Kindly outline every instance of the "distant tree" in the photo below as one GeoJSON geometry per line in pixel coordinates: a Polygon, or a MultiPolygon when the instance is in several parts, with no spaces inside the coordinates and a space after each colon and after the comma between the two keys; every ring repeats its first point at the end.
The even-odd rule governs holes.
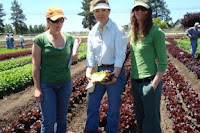
{"type": "Polygon", "coordinates": [[[14,0],[12,3],[11,9],[12,11],[10,20],[14,21],[13,22],[12,24],[15,29],[15,32],[18,34],[22,32],[24,32],[22,31],[26,28],[25,27],[23,27],[27,25],[23,22],[26,20],[25,14],[24,16],[23,11],[21,8],[21,4],[20,6],[17,0],[14,0]]]}
{"type": "Polygon", "coordinates": [[[167,5],[165,1],[163,0],[150,0],[152,9],[152,16],[153,18],[157,18],[159,17],[161,21],[164,21],[168,23],[173,20],[172,19],[169,15],[170,15],[170,11],[171,10],[167,9],[167,5]]]}
{"type": "Polygon", "coordinates": [[[168,23],[165,21],[161,21],[160,17],[156,18],[153,20],[153,22],[154,24],[159,26],[161,29],[168,28],[168,23]]]}
{"type": "Polygon", "coordinates": [[[14,33],[14,30],[11,24],[5,24],[4,28],[4,32],[7,33],[14,33]]]}
{"type": "Polygon", "coordinates": [[[45,25],[41,25],[43,24],[39,25],[38,29],[39,33],[41,33],[45,31],[45,25]]]}
{"type": "Polygon", "coordinates": [[[34,25],[33,29],[34,31],[34,33],[39,33],[44,32],[45,27],[42,25],[34,25]]]}
{"type": "Polygon", "coordinates": [[[89,28],[90,31],[92,28],[96,23],[95,17],[94,16],[92,12],[90,12],[90,2],[93,0],[83,0],[82,5],[83,12],[77,14],[84,17],[82,21],[83,28],[89,28]]]}
{"type": "Polygon", "coordinates": [[[3,21],[4,21],[3,17],[7,15],[5,14],[3,8],[3,6],[0,2],[0,33],[3,33],[4,31],[4,26],[3,21]]]}
{"type": "Polygon", "coordinates": [[[28,33],[28,28],[25,22],[24,25],[21,26],[20,33],[24,33],[22,34],[27,33],[28,33]]]}
{"type": "Polygon", "coordinates": [[[34,32],[32,25],[29,25],[28,32],[28,33],[33,34],[34,32]]]}
{"type": "Polygon", "coordinates": [[[180,22],[182,26],[182,27],[186,28],[191,27],[193,27],[195,22],[199,22],[200,24],[200,12],[195,12],[197,13],[187,13],[185,14],[183,19],[181,19],[181,22],[180,22]]]}
{"type": "Polygon", "coordinates": [[[124,25],[122,26],[126,32],[127,31],[129,30],[129,26],[128,25],[124,25]]]}
{"type": "Polygon", "coordinates": [[[31,34],[36,34],[44,32],[46,27],[44,26],[46,25],[41,25],[43,24],[39,25],[33,25],[35,26],[29,25],[28,29],[28,33],[31,34]]]}

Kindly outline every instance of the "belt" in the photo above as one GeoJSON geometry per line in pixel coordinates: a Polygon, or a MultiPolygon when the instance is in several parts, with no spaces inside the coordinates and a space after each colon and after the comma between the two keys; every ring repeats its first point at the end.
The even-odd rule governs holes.
{"type": "Polygon", "coordinates": [[[154,79],[155,75],[152,75],[152,76],[141,79],[133,79],[134,81],[138,83],[149,82],[149,83],[154,79]]]}
{"type": "Polygon", "coordinates": [[[114,64],[102,64],[97,67],[114,67],[114,64]]]}

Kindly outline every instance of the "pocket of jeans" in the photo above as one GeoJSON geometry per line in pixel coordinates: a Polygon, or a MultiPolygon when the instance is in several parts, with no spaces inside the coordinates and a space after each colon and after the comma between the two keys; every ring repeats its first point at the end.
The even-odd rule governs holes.
{"type": "Polygon", "coordinates": [[[152,92],[154,92],[154,90],[152,84],[151,83],[149,84],[144,86],[143,89],[143,96],[145,96],[152,92]]]}

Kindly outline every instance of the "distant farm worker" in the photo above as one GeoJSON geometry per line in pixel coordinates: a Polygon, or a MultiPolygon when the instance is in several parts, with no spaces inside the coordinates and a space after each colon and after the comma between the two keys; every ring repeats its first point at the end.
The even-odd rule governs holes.
{"type": "Polygon", "coordinates": [[[165,36],[162,30],[157,26],[153,25],[152,18],[152,12],[151,3],[147,0],[136,0],[132,8],[131,15],[131,27],[130,40],[131,62],[131,82],[132,86],[131,88],[134,100],[134,104],[137,122],[139,127],[140,133],[161,133],[161,125],[160,109],[160,105],[162,90],[162,77],[167,67],[167,58],[166,51],[165,36]]]}
{"type": "Polygon", "coordinates": [[[23,49],[25,44],[25,42],[23,34],[21,33],[19,36],[19,40],[21,48],[23,49]]]}
{"type": "Polygon", "coordinates": [[[96,83],[94,91],[90,93],[88,102],[87,113],[87,117],[86,124],[84,132],[87,133],[98,133],[99,122],[100,118],[100,110],[101,101],[106,91],[107,92],[108,102],[108,106],[106,131],[108,133],[118,133],[119,125],[120,112],[121,100],[121,95],[125,87],[125,83],[126,81],[124,65],[123,64],[126,56],[125,52],[127,47],[127,37],[123,28],[119,26],[109,18],[109,15],[111,10],[109,4],[107,0],[92,0],[91,3],[90,9],[93,13],[97,21],[97,22],[90,32],[88,37],[87,48],[86,73],[86,77],[90,80],[93,71],[96,65],[97,67],[97,72],[107,70],[113,71],[114,76],[112,77],[111,81],[105,83],[103,82],[96,83]]]}
{"type": "MultiPolygon", "coordinates": [[[[40,104],[42,115],[42,120],[41,133],[55,133],[53,132],[62,133],[66,133],[67,120],[66,119],[67,112],[69,99],[72,91],[72,80],[70,72],[70,68],[69,64],[72,51],[71,52],[71,48],[74,44],[75,40],[70,34],[62,32],[61,31],[64,22],[66,18],[62,9],[56,6],[52,6],[47,9],[46,14],[47,27],[47,31],[44,32],[36,36],[33,41],[32,52],[33,74],[34,85],[35,91],[35,95],[36,101],[40,104]]],[[[72,55],[72,60],[77,60],[77,54],[72,55]]]]}
{"type": "Polygon", "coordinates": [[[196,51],[198,44],[198,38],[200,38],[200,30],[198,29],[199,25],[199,22],[196,22],[194,25],[194,27],[190,27],[187,31],[186,29],[186,35],[190,38],[191,50],[191,55],[194,59],[196,51]]]}
{"type": "Polygon", "coordinates": [[[5,37],[6,43],[7,50],[8,49],[10,49],[10,45],[9,40],[10,37],[8,33],[5,37]]]}
{"type": "Polygon", "coordinates": [[[16,46],[14,46],[15,43],[14,34],[12,33],[9,38],[9,43],[10,49],[12,49],[16,46]]]}

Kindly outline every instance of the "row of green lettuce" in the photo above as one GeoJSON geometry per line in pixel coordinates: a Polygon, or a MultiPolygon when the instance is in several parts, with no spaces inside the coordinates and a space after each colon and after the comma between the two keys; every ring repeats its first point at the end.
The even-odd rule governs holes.
{"type": "Polygon", "coordinates": [[[9,91],[8,89],[12,90],[16,90],[19,89],[27,84],[32,82],[32,64],[29,64],[19,67],[4,71],[0,72],[0,92],[5,91],[9,91]]]}
{"type": "Polygon", "coordinates": [[[14,68],[26,65],[26,64],[30,64],[31,62],[31,58],[32,58],[30,54],[29,56],[27,56],[19,58],[12,59],[3,61],[0,62],[0,72],[8,70],[14,68]]]}
{"type": "MultiPolygon", "coordinates": [[[[1,93],[20,90],[20,89],[29,84],[33,85],[31,84],[33,83],[32,74],[32,67],[31,60],[31,56],[32,55],[20,58],[19,58],[3,61],[0,62],[0,95],[1,97],[1,93]]],[[[79,48],[78,51],[78,61],[71,63],[74,64],[78,62],[86,58],[87,51],[87,47],[86,43],[82,43],[79,48]]]]}
{"type": "Polygon", "coordinates": [[[16,48],[13,49],[1,48],[0,49],[0,54],[6,54],[15,52],[19,52],[23,51],[30,50],[30,48],[22,48],[24,49],[20,48],[14,49],[16,48]]]}
{"type": "MultiPolygon", "coordinates": [[[[176,39],[174,40],[178,43],[178,47],[190,53],[191,49],[190,40],[189,38],[183,38],[181,39],[176,39]]],[[[197,50],[196,51],[196,55],[199,55],[200,53],[200,45],[199,46],[198,44],[197,50]]],[[[199,42],[197,43],[200,44],[200,40],[200,39],[197,41],[199,42]]]]}

